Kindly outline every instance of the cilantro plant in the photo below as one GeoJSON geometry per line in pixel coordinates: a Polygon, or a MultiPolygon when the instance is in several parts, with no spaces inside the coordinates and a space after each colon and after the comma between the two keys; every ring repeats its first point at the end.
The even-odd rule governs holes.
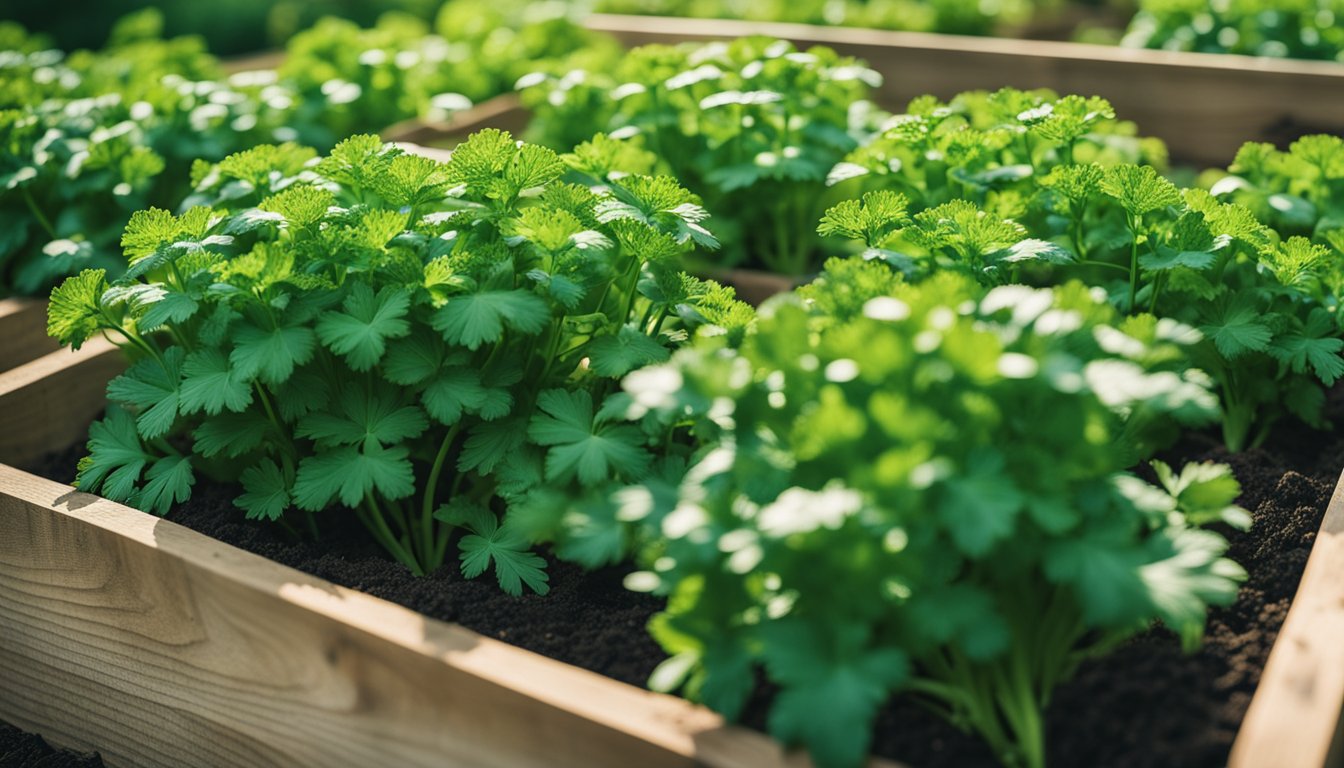
{"type": "MultiPolygon", "coordinates": [[[[1291,415],[1323,428],[1324,390],[1344,375],[1344,344],[1335,314],[1340,276],[1329,248],[1330,215],[1321,217],[1319,244],[1296,236],[1285,240],[1257,220],[1254,210],[1238,203],[1225,203],[1203,190],[1181,190],[1150,164],[1125,162],[1122,149],[1144,153],[1142,143],[1110,142],[1098,131],[1111,117],[1105,101],[1070,97],[1040,104],[1037,96],[1002,90],[981,103],[986,110],[917,105],[879,138],[832,171],[833,181],[870,190],[830,209],[818,231],[857,242],[866,258],[883,260],[914,280],[949,269],[971,275],[985,284],[1052,284],[1078,277],[1106,290],[1115,306],[1128,313],[1148,312],[1199,328],[1206,338],[1191,349],[1195,363],[1214,377],[1221,395],[1223,432],[1227,446],[1235,452],[1261,443],[1282,416],[1291,415]],[[976,128],[978,112],[986,127],[976,128]]],[[[1228,179],[1215,190],[1261,208],[1315,207],[1294,193],[1309,194],[1323,206],[1330,206],[1334,170],[1330,140],[1304,140],[1294,154],[1255,164],[1267,151],[1253,146],[1244,151],[1236,167],[1295,162],[1291,193],[1283,175],[1277,186],[1256,173],[1266,192],[1256,192],[1256,183],[1228,179]]]]}
{"type": "Polygon", "coordinates": [[[475,576],[492,567],[503,589],[547,591],[543,562],[517,533],[506,512],[514,499],[541,482],[559,488],[642,478],[657,446],[601,406],[618,377],[666,356],[695,327],[740,328],[752,315],[727,289],[687,277],[678,268],[691,240],[685,226],[704,217],[689,195],[668,177],[631,176],[599,193],[558,181],[566,166],[552,150],[516,143],[506,132],[482,131],[460,146],[447,164],[403,153],[371,136],[353,136],[324,157],[296,145],[264,145],[194,169],[195,192],[180,216],[153,208],[134,214],[121,240],[129,266],[119,279],[87,269],[52,292],[48,332],[73,348],[102,332],[124,347],[134,364],[108,385],[109,400],[120,406],[90,430],[89,456],[80,462],[77,486],[163,515],[188,498],[198,473],[242,485],[235,503],[250,517],[317,532],[323,515],[353,513],[394,557],[419,575],[442,564],[456,530],[463,574],[475,576]]]}
{"type": "Polygon", "coordinates": [[[1344,60],[1344,30],[1336,21],[1344,12],[1344,3],[1339,0],[1224,0],[1214,3],[1203,0],[1141,0],[1121,44],[1131,47],[1305,59],[1344,60]]]}
{"type": "Polygon", "coordinates": [[[386,13],[369,29],[342,18],[328,17],[290,39],[280,75],[304,95],[302,111],[310,120],[322,122],[338,136],[361,131],[379,131],[399,121],[419,117],[440,122],[477,101],[510,91],[518,77],[534,68],[554,68],[562,72],[579,65],[606,67],[616,60],[620,49],[614,40],[583,29],[557,5],[471,0],[454,0],[441,7],[434,34],[424,20],[406,13],[386,13]]]}
{"type": "Polygon", "coordinates": [[[533,135],[543,144],[566,149],[600,131],[653,152],[665,167],[705,200],[725,248],[718,265],[763,267],[789,275],[805,274],[821,265],[820,244],[810,226],[825,208],[827,171],[855,147],[870,126],[872,110],[864,99],[881,78],[862,64],[820,46],[800,52],[787,42],[754,36],[727,43],[674,47],[653,45],[632,50],[615,70],[577,71],[553,75],[538,73],[520,80],[523,100],[534,112],[533,135]]]}
{"type": "Polygon", "coordinates": [[[696,450],[664,460],[649,479],[605,495],[531,501],[519,517],[536,536],[558,539],[558,552],[591,563],[629,546],[645,569],[627,578],[627,587],[668,595],[667,607],[649,627],[670,656],[650,678],[653,688],[680,690],[732,718],[740,713],[760,674],[779,689],[768,714],[769,731],[787,744],[804,745],[823,768],[862,766],[876,712],[893,693],[907,692],[986,740],[1005,765],[1041,768],[1045,755],[1043,713],[1053,689],[1087,659],[1160,620],[1192,646],[1201,638],[1208,606],[1231,603],[1245,573],[1225,556],[1224,536],[1201,527],[1214,522],[1248,526],[1248,513],[1232,505],[1240,490],[1226,465],[1197,464],[1175,469],[1156,462],[1157,486],[1130,475],[1128,415],[1142,411],[1184,418],[1213,417],[1217,405],[1200,371],[1170,367],[1198,332],[1172,320],[1140,315],[1119,321],[1102,296],[1076,282],[1052,290],[1010,285],[986,290],[965,276],[943,273],[911,286],[876,262],[833,261],[815,284],[767,303],[737,350],[709,336],[624,380],[626,414],[648,434],[691,434],[696,450]]]}
{"type": "Polygon", "coordinates": [[[1216,197],[1248,207],[1262,221],[1284,236],[1303,236],[1338,250],[1344,250],[1344,139],[1331,135],[1312,135],[1293,142],[1285,153],[1266,143],[1252,142],[1242,146],[1228,172],[1209,172],[1217,179],[1211,179],[1210,190],[1216,197]]]}
{"type": "Polygon", "coordinates": [[[0,55],[0,186],[0,210],[8,224],[0,234],[0,292],[36,293],[84,267],[117,270],[116,242],[132,211],[152,205],[172,206],[188,192],[188,166],[197,158],[218,160],[229,153],[265,141],[314,138],[313,131],[294,118],[294,93],[262,73],[244,73],[219,81],[217,63],[191,38],[160,41],[154,15],[138,14],[115,28],[105,50],[64,55],[11,27],[4,37],[5,52],[0,55]]]}

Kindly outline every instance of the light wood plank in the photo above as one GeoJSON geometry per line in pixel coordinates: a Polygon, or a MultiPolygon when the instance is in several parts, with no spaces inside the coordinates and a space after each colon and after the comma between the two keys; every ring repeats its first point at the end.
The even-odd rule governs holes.
{"type": "Polygon", "coordinates": [[[437,122],[416,118],[398,123],[382,131],[381,136],[385,141],[402,142],[448,148],[464,140],[472,133],[484,127],[492,127],[507,131],[520,138],[530,119],[530,114],[520,103],[516,94],[509,93],[486,100],[465,111],[454,114],[449,121],[437,122]]]}
{"type": "Polygon", "coordinates": [[[180,526],[0,465],[0,691],[0,716],[66,747],[100,750],[109,767],[396,765],[619,768],[677,766],[804,768],[805,757],[786,754],[763,735],[724,724],[718,716],[677,699],[636,689],[337,586],[208,539],[180,526]]]}
{"type": "Polygon", "coordinates": [[[46,335],[46,301],[24,298],[0,299],[0,373],[61,348],[58,343],[46,335]]]}
{"type": "Polygon", "coordinates": [[[0,374],[0,462],[16,465],[27,465],[47,453],[84,439],[88,425],[105,407],[104,393],[107,382],[125,368],[121,352],[115,345],[102,338],[94,338],[76,352],[60,349],[6,371],[0,374]]]}
{"type": "Polygon", "coordinates": [[[1344,699],[1344,475],[1340,479],[1325,515],[1297,593],[1270,656],[1233,748],[1229,768],[1319,768],[1325,765],[1341,765],[1341,745],[1337,739],[1344,699]]]}
{"type": "Polygon", "coordinates": [[[607,15],[597,14],[588,18],[587,27],[612,34],[628,45],[731,38],[746,34],[767,34],[805,45],[822,44],[864,59],[885,76],[877,99],[889,108],[901,108],[913,97],[929,93],[945,99],[963,91],[1004,87],[1049,88],[1058,92],[1103,96],[1112,102],[1121,118],[1138,122],[1140,133],[1165,139],[1175,159],[1196,164],[1226,166],[1244,141],[1278,139],[1293,133],[1344,131],[1344,67],[1336,63],[1143,50],[1060,42],[971,37],[773,23],[607,15]]]}

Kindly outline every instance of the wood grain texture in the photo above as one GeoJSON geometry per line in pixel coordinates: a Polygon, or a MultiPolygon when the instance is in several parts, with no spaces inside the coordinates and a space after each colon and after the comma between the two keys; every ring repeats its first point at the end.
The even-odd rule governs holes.
{"type": "Polygon", "coordinates": [[[180,526],[0,465],[0,692],[0,718],[39,732],[59,746],[100,750],[107,765],[144,767],[397,765],[412,766],[651,768],[692,766],[801,768],[809,763],[758,734],[726,725],[716,715],[677,699],[636,689],[337,586],[208,539],[180,526]]]}
{"type": "Polygon", "coordinates": [[[124,369],[125,364],[119,349],[104,338],[94,338],[77,351],[60,349],[0,373],[0,462],[13,465],[26,465],[50,451],[60,449],[86,437],[88,425],[105,409],[105,388],[108,381],[124,369]]]}
{"type": "Polygon", "coordinates": [[[1329,504],[1291,608],[1279,634],[1233,748],[1228,768],[1315,768],[1344,765],[1344,758],[1338,738],[1344,694],[1344,475],[1329,504]]]}
{"type": "Polygon", "coordinates": [[[965,90],[992,90],[1005,86],[1052,89],[1058,92],[1103,96],[1112,102],[1120,118],[1137,122],[1141,134],[1165,139],[1175,160],[1226,167],[1244,141],[1286,141],[1304,133],[1344,131],[1344,66],[1335,63],[1157,51],[1059,42],[970,37],[774,23],[606,15],[596,14],[586,20],[587,27],[613,34],[627,45],[733,38],[745,34],[767,34],[805,45],[823,44],[865,60],[886,78],[876,97],[885,107],[900,109],[912,98],[929,93],[945,99],[965,90]]]}
{"type": "Polygon", "coordinates": [[[0,373],[59,349],[59,344],[46,334],[46,301],[24,298],[0,299],[0,373]]]}

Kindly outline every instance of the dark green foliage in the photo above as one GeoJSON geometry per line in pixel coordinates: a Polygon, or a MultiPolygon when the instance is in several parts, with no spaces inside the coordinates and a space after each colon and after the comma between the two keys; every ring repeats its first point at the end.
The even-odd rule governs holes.
{"type": "Polygon", "coordinates": [[[1131,22],[1122,42],[1126,46],[1213,53],[1227,53],[1284,58],[1339,60],[1344,53],[1344,29],[1337,20],[1344,15],[1344,3],[1339,0],[1222,0],[1212,3],[1207,0],[1140,0],[1138,12],[1131,22]]]}
{"type": "Polygon", "coordinates": [[[970,275],[988,286],[1011,283],[1052,284],[1077,277],[1106,290],[1116,308],[1174,319],[1202,331],[1205,338],[1191,349],[1195,364],[1213,376],[1221,396],[1225,440],[1233,451],[1260,444],[1278,420],[1287,414],[1323,427],[1324,390],[1344,375],[1344,350],[1334,310],[1344,278],[1331,249],[1344,243],[1344,228],[1337,228],[1344,155],[1338,138],[1308,137],[1283,154],[1258,144],[1244,148],[1234,168],[1244,175],[1221,180],[1213,191],[1237,202],[1227,204],[1203,190],[1182,190],[1160,174],[1161,146],[1125,136],[1105,101],[1003,90],[991,95],[967,94],[945,105],[922,99],[833,171],[832,179],[855,196],[828,211],[819,228],[822,234],[858,241],[864,258],[882,260],[914,281],[948,269],[970,275]],[[1262,212],[1285,235],[1298,231],[1316,237],[1315,245],[1300,237],[1283,239],[1256,218],[1262,212]],[[1275,214],[1297,210],[1304,216],[1296,225],[1275,214]]]}
{"type": "Polygon", "coordinates": [[[96,333],[108,333],[135,361],[107,390],[115,409],[91,432],[90,456],[80,463],[79,487],[162,514],[189,496],[197,473],[242,483],[237,503],[248,516],[316,529],[325,515],[349,508],[390,552],[417,573],[439,567],[459,526],[470,532],[460,542],[463,572],[472,577],[492,566],[504,589],[545,591],[546,577],[506,513],[512,500],[542,482],[555,489],[639,480],[650,467],[650,438],[598,409],[619,375],[665,358],[698,327],[739,337],[753,314],[725,289],[684,276],[678,267],[692,240],[685,227],[704,218],[689,194],[667,178],[631,177],[602,194],[558,181],[566,166],[551,150],[516,143],[506,132],[482,131],[461,146],[448,164],[403,153],[371,136],[353,136],[322,158],[297,145],[261,146],[196,169],[195,205],[177,216],[155,208],[135,213],[121,238],[129,268],[110,284],[102,270],[86,270],[64,282],[51,296],[49,331],[74,348],[96,333]],[[633,208],[670,206],[678,213],[654,220],[608,214],[616,200],[633,208]]]}
{"type": "MultiPolygon", "coordinates": [[[[666,169],[702,197],[725,247],[715,266],[750,265],[792,275],[805,274],[821,265],[821,245],[810,227],[826,206],[825,178],[829,170],[869,132],[876,120],[873,108],[862,100],[881,77],[858,62],[820,46],[801,52],[785,41],[755,36],[730,42],[676,47],[653,45],[633,50],[613,69],[530,75],[519,82],[523,98],[536,116],[531,135],[549,146],[566,149],[598,132],[651,152],[658,167],[666,169]]],[[[640,171],[614,160],[592,169],[591,179],[600,183],[613,172],[640,171]]]]}
{"type": "Polygon", "coordinates": [[[733,718],[740,712],[761,671],[779,690],[770,709],[769,730],[786,743],[805,745],[821,767],[861,766],[877,709],[896,691],[910,692],[986,739],[1005,764],[1038,768],[1044,763],[1042,714],[1053,690],[1083,660],[1160,620],[1192,645],[1201,637],[1207,607],[1231,602],[1245,573],[1226,558],[1224,537],[1200,527],[1215,522],[1249,525],[1247,512],[1231,505],[1240,491],[1227,466],[1192,465],[1178,471],[1156,464],[1160,488],[1126,473],[1134,458],[1126,444],[1143,438],[1132,414],[1194,422],[1214,416],[1217,403],[1200,371],[1175,368],[1195,333],[1169,320],[1137,317],[1120,321],[1104,300],[1076,282],[1054,289],[1007,286],[986,290],[965,276],[941,273],[916,286],[902,284],[883,266],[852,260],[832,262],[814,286],[769,302],[737,351],[709,336],[625,380],[624,414],[648,434],[690,434],[696,447],[662,460],[649,480],[611,492],[558,500],[541,493],[519,505],[519,522],[536,536],[555,539],[560,555],[595,565],[632,550],[643,568],[626,585],[669,596],[650,630],[671,656],[650,680],[657,689],[679,689],[733,718]]]}

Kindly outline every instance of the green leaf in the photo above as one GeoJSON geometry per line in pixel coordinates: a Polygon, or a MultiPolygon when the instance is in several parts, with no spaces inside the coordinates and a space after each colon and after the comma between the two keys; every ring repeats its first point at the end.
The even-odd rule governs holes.
{"type": "Polygon", "coordinates": [[[526,434],[524,426],[519,419],[509,419],[476,425],[463,445],[463,449],[458,461],[458,470],[464,472],[475,470],[483,474],[490,474],[495,467],[523,445],[526,434]]]}
{"type": "Polygon", "coordinates": [[[585,485],[594,485],[616,475],[635,479],[646,470],[652,458],[642,446],[642,436],[637,428],[626,424],[610,425],[594,419],[592,398],[586,391],[571,392],[566,390],[550,389],[540,393],[537,400],[538,413],[533,416],[528,428],[528,438],[540,445],[549,447],[545,461],[547,481],[565,480],[575,476],[585,485]]]}
{"type": "Polygon", "coordinates": [[[1011,534],[1016,529],[1016,518],[1025,501],[1012,479],[1003,473],[1004,461],[999,453],[981,452],[970,457],[964,475],[947,483],[938,510],[948,532],[961,550],[973,558],[986,554],[994,544],[1011,534]]]}
{"type": "Polygon", "coordinates": [[[250,323],[240,323],[233,328],[234,348],[230,354],[230,362],[237,376],[241,379],[259,378],[266,384],[275,385],[285,381],[293,373],[295,366],[305,364],[312,358],[316,345],[316,338],[313,329],[302,325],[281,324],[271,329],[264,329],[250,323]]]}
{"type": "Polygon", "coordinates": [[[300,437],[312,439],[322,446],[371,444],[394,445],[418,436],[428,428],[428,422],[421,408],[401,404],[398,390],[383,386],[370,391],[360,386],[346,386],[339,395],[334,408],[329,411],[315,411],[301,418],[294,433],[300,437]]]}
{"type": "Polygon", "coordinates": [[[1263,316],[1253,295],[1241,294],[1234,299],[1221,305],[1217,310],[1211,322],[1200,327],[1202,332],[1213,341],[1219,352],[1230,360],[1251,352],[1266,351],[1273,337],[1273,331],[1262,322],[1263,316]]]}
{"type": "Polygon", "coordinates": [[[633,326],[625,325],[616,333],[597,337],[587,346],[591,370],[600,376],[620,377],[633,370],[668,359],[670,354],[668,349],[633,326]]]}
{"type": "Polygon", "coordinates": [[[1172,182],[1160,176],[1154,168],[1148,165],[1118,164],[1107,169],[1100,183],[1101,191],[1116,199],[1125,210],[1134,217],[1169,206],[1178,205],[1182,202],[1180,191],[1172,182]]]}
{"type": "Polygon", "coordinates": [[[108,288],[105,269],[82,270],[78,275],[68,278],[52,292],[48,309],[47,334],[56,338],[62,344],[78,350],[82,344],[101,329],[100,298],[108,288]]]}
{"type": "Polygon", "coordinates": [[[166,515],[174,503],[182,503],[190,497],[195,478],[189,458],[182,456],[167,456],[156,461],[145,475],[146,483],[134,498],[133,503],[142,510],[162,516],[166,515]]]}
{"type": "Polygon", "coordinates": [[[245,511],[247,519],[266,520],[279,520],[290,505],[290,485],[281,469],[271,459],[264,459],[261,463],[247,468],[242,472],[240,480],[245,492],[234,500],[234,504],[245,511]]]}
{"type": "Polygon", "coordinates": [[[1076,256],[1069,250],[1052,242],[1036,239],[1025,239],[996,254],[997,260],[1010,263],[1033,261],[1058,265],[1071,264],[1077,261],[1076,256]]]}
{"type": "Polygon", "coordinates": [[[276,439],[275,430],[267,417],[254,409],[238,413],[225,411],[217,416],[207,417],[193,432],[194,450],[207,459],[222,455],[231,458],[241,456],[260,446],[265,439],[276,439]]]}
{"type": "Polygon", "coordinates": [[[545,560],[531,550],[526,538],[506,523],[500,526],[494,514],[480,506],[469,502],[455,502],[450,506],[436,511],[435,518],[466,528],[472,532],[459,541],[462,574],[467,578],[475,578],[485,571],[493,561],[496,577],[501,588],[510,595],[521,595],[524,583],[537,594],[544,595],[549,592],[548,576],[545,572],[545,560]]]}
{"type": "Polygon", "coordinates": [[[74,484],[81,490],[92,493],[101,489],[102,495],[114,501],[127,502],[134,496],[141,472],[152,458],[143,448],[132,415],[120,408],[113,406],[108,409],[106,417],[90,426],[90,437],[87,447],[91,454],[79,461],[78,474],[74,484]]]}
{"type": "Polygon", "coordinates": [[[488,291],[453,297],[433,315],[431,323],[449,343],[462,345],[474,350],[487,342],[496,342],[501,338],[505,327],[523,334],[536,334],[544,328],[551,318],[550,308],[543,299],[526,290],[488,291]]]}
{"type": "Polygon", "coordinates": [[[860,766],[867,755],[874,716],[893,690],[909,676],[909,662],[905,654],[897,648],[863,648],[863,631],[858,627],[843,625],[827,629],[797,620],[775,621],[762,629],[764,640],[763,653],[770,678],[780,684],[781,690],[770,709],[769,731],[786,744],[804,744],[819,764],[831,766],[860,766]],[[827,643],[822,634],[834,634],[833,644],[827,643]]]}
{"type": "Polygon", "coordinates": [[[239,378],[229,364],[229,359],[220,349],[207,348],[192,353],[186,357],[182,367],[183,378],[180,387],[180,408],[182,413],[189,414],[203,410],[210,415],[215,415],[225,409],[235,412],[243,412],[252,402],[252,390],[248,382],[239,378]]]}
{"type": "Polygon", "coordinates": [[[323,450],[301,461],[293,487],[293,502],[301,509],[318,511],[328,506],[337,496],[346,507],[357,507],[365,496],[375,491],[384,498],[394,500],[412,495],[415,490],[414,476],[408,448],[404,446],[385,447],[375,444],[365,444],[362,450],[349,445],[323,450]]]}
{"type": "Polygon", "coordinates": [[[1299,373],[1313,372],[1327,387],[1344,376],[1344,359],[1340,356],[1344,348],[1344,339],[1339,339],[1339,332],[1334,320],[1326,309],[1318,307],[1312,310],[1305,325],[1275,340],[1269,351],[1273,357],[1299,373]]]}
{"type": "Polygon", "coordinates": [[[381,360],[386,349],[388,339],[399,338],[409,334],[410,326],[406,319],[411,300],[407,291],[391,286],[383,288],[376,294],[366,283],[356,282],[343,303],[344,312],[326,312],[317,320],[316,331],[321,342],[334,352],[344,356],[353,370],[362,371],[370,369],[381,360]]]}
{"type": "Polygon", "coordinates": [[[132,366],[128,371],[109,382],[107,392],[109,399],[133,407],[138,413],[136,421],[139,432],[146,439],[151,440],[166,435],[175,422],[179,409],[179,388],[181,376],[180,371],[184,355],[181,348],[171,347],[162,355],[162,362],[156,359],[145,359],[132,366]]]}

